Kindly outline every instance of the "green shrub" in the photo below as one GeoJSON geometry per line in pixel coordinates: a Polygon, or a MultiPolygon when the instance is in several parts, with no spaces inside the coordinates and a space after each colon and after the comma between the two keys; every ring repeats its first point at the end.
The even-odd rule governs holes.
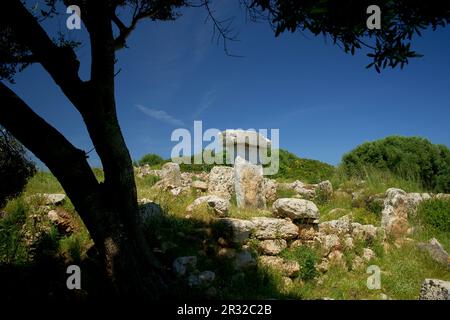
{"type": "Polygon", "coordinates": [[[311,280],[315,278],[318,274],[315,266],[318,261],[318,255],[315,250],[309,247],[305,246],[300,246],[294,249],[287,250],[282,253],[282,256],[287,259],[297,261],[300,265],[300,272],[299,277],[303,280],[311,280]]]}
{"type": "Polygon", "coordinates": [[[317,183],[321,181],[329,179],[333,176],[335,168],[328,164],[315,160],[306,159],[300,158],[294,154],[280,148],[279,153],[279,172],[272,177],[287,180],[300,180],[309,183],[317,183]]]}
{"type": "Polygon", "coordinates": [[[138,162],[138,163],[140,166],[147,165],[151,166],[160,165],[164,163],[165,161],[163,158],[156,154],[145,154],[138,162]]]}
{"type": "Polygon", "coordinates": [[[445,232],[450,232],[450,200],[431,199],[422,202],[419,206],[418,211],[418,215],[420,222],[433,227],[440,231],[445,232]]]}
{"type": "Polygon", "coordinates": [[[345,155],[343,157],[341,166],[347,175],[361,178],[365,178],[367,168],[374,168],[378,170],[391,172],[397,176],[407,180],[412,180],[419,181],[423,187],[431,191],[440,192],[450,192],[450,151],[445,145],[436,145],[423,138],[417,137],[408,137],[392,136],[380,140],[364,143],[345,155]]]}
{"type": "Polygon", "coordinates": [[[22,198],[18,198],[9,202],[6,208],[6,216],[0,219],[0,264],[8,264],[25,262],[27,255],[26,249],[22,242],[22,236],[21,229],[26,220],[27,207],[22,198]]]}
{"type": "Polygon", "coordinates": [[[8,199],[18,196],[24,189],[29,178],[33,176],[36,172],[35,166],[31,161],[26,158],[26,152],[22,145],[4,130],[0,126],[0,204],[0,208],[3,207],[8,199]]]}

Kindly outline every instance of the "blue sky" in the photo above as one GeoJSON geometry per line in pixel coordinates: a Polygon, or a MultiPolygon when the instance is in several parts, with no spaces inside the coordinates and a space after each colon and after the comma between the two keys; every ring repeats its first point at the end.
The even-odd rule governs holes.
{"type": "MultiPolygon", "coordinates": [[[[370,62],[363,52],[350,56],[323,38],[297,33],[287,33],[275,38],[268,24],[246,22],[242,11],[237,7],[225,6],[224,1],[215,8],[219,18],[235,17],[234,27],[239,41],[228,43],[229,52],[243,57],[230,57],[224,53],[223,46],[212,40],[212,25],[205,22],[206,12],[200,8],[188,9],[176,22],[142,22],[128,40],[128,48],[118,52],[116,87],[117,110],[122,130],[133,159],[137,159],[147,153],[157,153],[168,158],[175,143],[170,140],[172,130],[181,127],[192,129],[194,120],[202,120],[204,128],[230,129],[235,128],[280,129],[280,146],[300,156],[338,164],[343,154],[359,144],[391,135],[423,136],[435,143],[450,145],[450,28],[427,32],[413,42],[414,49],[426,56],[411,61],[403,70],[386,70],[380,75],[364,67],[370,62]]],[[[30,67],[16,77],[16,84],[11,86],[33,109],[64,134],[74,145],[87,151],[93,148],[80,116],[40,66],[30,67]]],[[[81,76],[87,80],[89,73],[89,46],[86,42],[76,50],[82,64],[81,76]]],[[[66,16],[63,11],[61,16],[46,27],[50,33],[65,28],[66,16]]],[[[83,29],[68,32],[69,39],[85,41],[87,32],[83,29]]],[[[98,157],[93,151],[89,156],[92,166],[101,166],[98,157]]]]}

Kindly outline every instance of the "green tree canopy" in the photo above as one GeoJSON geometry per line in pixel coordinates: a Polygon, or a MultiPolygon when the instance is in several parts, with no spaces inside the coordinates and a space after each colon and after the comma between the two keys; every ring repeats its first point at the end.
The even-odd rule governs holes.
{"type": "Polygon", "coordinates": [[[143,165],[147,165],[145,164],[152,166],[161,164],[165,162],[165,160],[160,156],[156,154],[145,154],[138,162],[138,164],[142,166],[143,165]]]}
{"type": "Polygon", "coordinates": [[[343,156],[342,165],[346,173],[352,176],[359,176],[363,177],[365,168],[370,167],[382,170],[388,170],[402,178],[409,179],[415,179],[423,185],[423,187],[431,191],[440,192],[450,192],[450,151],[446,146],[433,144],[426,139],[418,137],[410,137],[392,136],[383,139],[362,144],[343,156]]]}

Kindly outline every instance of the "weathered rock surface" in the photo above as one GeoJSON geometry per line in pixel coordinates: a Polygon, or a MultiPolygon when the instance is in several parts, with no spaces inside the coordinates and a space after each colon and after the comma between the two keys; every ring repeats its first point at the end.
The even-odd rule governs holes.
{"type": "Polygon", "coordinates": [[[244,248],[244,249],[236,253],[235,257],[234,264],[235,269],[239,270],[244,269],[255,267],[257,263],[255,258],[250,251],[246,248],[244,248]]]}
{"type": "Polygon", "coordinates": [[[333,195],[333,189],[332,185],[330,181],[326,180],[327,181],[323,181],[317,184],[316,190],[316,194],[322,194],[320,195],[326,198],[324,199],[330,199],[333,195]]]}
{"type": "Polygon", "coordinates": [[[199,180],[194,180],[193,182],[192,180],[191,186],[192,188],[197,189],[201,191],[207,191],[208,187],[208,184],[206,182],[199,180]]]}
{"type": "Polygon", "coordinates": [[[146,222],[147,220],[163,214],[163,211],[159,204],[158,204],[151,200],[144,198],[138,201],[140,205],[139,208],[139,214],[141,218],[142,222],[146,222]]]}
{"type": "Polygon", "coordinates": [[[230,204],[228,200],[219,197],[214,195],[209,195],[207,196],[203,196],[198,198],[191,204],[186,208],[187,213],[191,213],[196,210],[195,209],[204,204],[207,204],[208,207],[212,208],[216,216],[220,217],[224,217],[228,215],[229,207],[230,209],[230,204]]]}
{"type": "Polygon", "coordinates": [[[250,220],[253,224],[253,229],[254,235],[257,239],[261,240],[274,239],[295,239],[298,235],[298,227],[289,220],[273,218],[263,217],[255,217],[250,220]]]}
{"type": "Polygon", "coordinates": [[[197,257],[195,256],[186,256],[182,257],[179,257],[175,259],[172,266],[174,271],[176,275],[181,276],[183,276],[190,272],[194,271],[196,269],[197,261],[197,257]]]}
{"type": "Polygon", "coordinates": [[[450,300],[450,282],[437,279],[425,279],[420,290],[420,294],[419,299],[422,300],[450,300]]]}
{"type": "Polygon", "coordinates": [[[327,234],[332,234],[343,235],[351,232],[352,229],[352,225],[351,220],[349,216],[344,216],[336,220],[327,221],[319,224],[319,228],[320,232],[327,234]]]}
{"type": "Polygon", "coordinates": [[[285,217],[295,220],[309,221],[310,223],[318,222],[319,216],[319,211],[316,205],[312,202],[308,200],[301,199],[287,198],[282,198],[277,200],[273,203],[272,210],[275,216],[284,218],[285,217]]]}
{"type": "Polygon", "coordinates": [[[214,281],[215,277],[215,273],[212,271],[204,271],[197,274],[190,274],[187,280],[190,287],[205,287],[209,285],[214,281]]]}
{"type": "Polygon", "coordinates": [[[263,266],[275,269],[281,272],[284,276],[291,277],[296,277],[298,274],[300,270],[300,265],[295,261],[284,260],[283,258],[275,256],[261,256],[259,261],[263,266]]]}
{"type": "Polygon", "coordinates": [[[408,216],[414,216],[417,210],[418,205],[423,201],[432,198],[428,193],[407,193],[401,189],[389,188],[385,194],[385,199],[383,205],[381,226],[385,229],[387,235],[393,236],[397,238],[406,235],[409,228],[408,220],[408,216]]]}
{"type": "Polygon", "coordinates": [[[276,180],[270,179],[268,178],[264,178],[263,193],[266,200],[266,204],[268,202],[274,202],[277,198],[277,184],[276,180]]]}
{"type": "Polygon", "coordinates": [[[372,249],[368,248],[364,248],[363,250],[362,259],[368,262],[376,257],[375,253],[372,249]]]}
{"type": "Polygon", "coordinates": [[[65,200],[66,196],[65,194],[50,194],[45,193],[41,194],[37,194],[35,195],[39,197],[44,201],[44,205],[58,205],[62,204],[65,200]]]}
{"type": "Polygon", "coordinates": [[[163,186],[173,188],[180,187],[182,186],[182,182],[179,164],[178,163],[168,162],[170,163],[166,163],[162,166],[161,173],[161,182],[163,186]]]}
{"type": "Polygon", "coordinates": [[[226,241],[236,245],[243,244],[249,240],[250,234],[254,227],[254,223],[252,221],[240,219],[230,218],[222,218],[217,221],[221,230],[226,241]]]}
{"type": "Polygon", "coordinates": [[[372,225],[362,225],[358,223],[352,223],[352,238],[367,241],[373,241],[377,236],[378,228],[372,225]]]}
{"type": "Polygon", "coordinates": [[[68,234],[72,233],[75,229],[76,228],[75,223],[71,214],[68,212],[58,208],[57,210],[52,210],[48,212],[47,216],[52,223],[55,224],[60,232],[68,234]]]}
{"type": "Polygon", "coordinates": [[[391,235],[395,237],[400,237],[406,234],[409,227],[408,220],[408,216],[407,197],[406,192],[400,189],[393,188],[389,188],[386,192],[386,197],[384,201],[384,207],[382,211],[382,216],[381,225],[385,230],[387,235],[391,235]]]}
{"type": "Polygon", "coordinates": [[[347,268],[343,253],[339,250],[333,250],[328,256],[328,258],[330,266],[334,266],[345,269],[347,268]]]}
{"type": "Polygon", "coordinates": [[[316,239],[316,244],[323,249],[323,253],[326,257],[331,251],[342,249],[341,248],[340,240],[338,236],[334,234],[319,234],[319,235],[316,239]]]}
{"type": "Polygon", "coordinates": [[[235,187],[237,206],[243,208],[265,208],[266,205],[264,193],[264,187],[263,170],[261,165],[252,164],[248,162],[240,157],[237,157],[234,165],[235,187]]]}
{"type": "Polygon", "coordinates": [[[359,256],[355,256],[353,259],[351,269],[354,270],[360,270],[365,266],[365,262],[363,258],[359,256]]]}
{"type": "Polygon", "coordinates": [[[209,176],[208,191],[209,194],[214,195],[225,198],[225,199],[230,200],[235,188],[234,172],[232,167],[222,166],[216,166],[211,169],[209,176]]]}
{"type": "Polygon", "coordinates": [[[261,241],[258,245],[258,248],[261,253],[265,255],[278,255],[283,249],[287,248],[287,244],[286,240],[282,239],[272,239],[270,240],[265,240],[261,241]]]}
{"type": "Polygon", "coordinates": [[[285,186],[289,188],[293,190],[304,199],[311,199],[315,197],[316,193],[315,188],[317,187],[314,185],[306,184],[298,180],[297,180],[290,184],[290,185],[285,186]]]}
{"type": "Polygon", "coordinates": [[[420,243],[417,245],[419,249],[428,252],[432,259],[440,264],[450,267],[450,264],[449,255],[447,252],[439,242],[437,239],[433,238],[428,242],[430,243],[420,243]]]}

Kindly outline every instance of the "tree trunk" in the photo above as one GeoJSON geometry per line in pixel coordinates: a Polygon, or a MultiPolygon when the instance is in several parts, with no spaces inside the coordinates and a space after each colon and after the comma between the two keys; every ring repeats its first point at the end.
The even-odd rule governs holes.
{"type": "MultiPolygon", "coordinates": [[[[165,275],[158,266],[156,261],[150,252],[143,236],[140,226],[137,212],[136,191],[132,165],[122,164],[122,169],[118,170],[122,178],[118,183],[114,180],[105,180],[105,184],[99,184],[87,162],[84,151],[77,149],[56,130],[37,115],[18,97],[8,88],[0,82],[0,100],[2,104],[0,108],[0,123],[40,159],[45,163],[61,184],[88,229],[98,251],[107,274],[114,288],[114,294],[126,297],[147,297],[156,298],[165,292],[165,275]],[[123,201],[122,189],[126,183],[132,191],[125,194],[134,199],[123,201]]],[[[117,156],[111,158],[112,162],[121,156],[125,158],[129,156],[125,148],[126,155],[118,155],[118,150],[114,151],[117,156]]]]}
{"type": "Polygon", "coordinates": [[[85,83],[78,76],[79,61],[71,47],[60,47],[51,40],[35,18],[24,6],[20,0],[12,0],[5,3],[6,7],[0,11],[0,19],[13,30],[17,40],[29,49],[82,116],[96,150],[102,162],[105,178],[104,183],[99,184],[87,162],[84,151],[77,149],[55,129],[36,114],[12,91],[0,82],[0,123],[41,160],[45,163],[61,184],[89,231],[104,263],[106,271],[114,286],[116,293],[123,296],[149,296],[156,297],[163,292],[164,282],[161,271],[144,238],[138,215],[137,199],[132,162],[117,120],[114,90],[114,77],[115,49],[110,12],[114,12],[111,2],[102,0],[79,2],[83,12],[82,18],[90,36],[91,46],[91,79],[85,83]]]}

